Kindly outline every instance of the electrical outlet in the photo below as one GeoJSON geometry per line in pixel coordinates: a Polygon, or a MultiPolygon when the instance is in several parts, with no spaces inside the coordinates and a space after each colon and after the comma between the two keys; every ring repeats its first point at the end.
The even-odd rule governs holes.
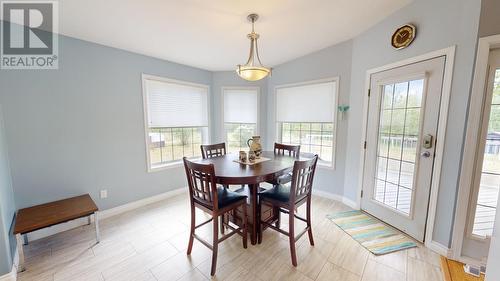
{"type": "Polygon", "coordinates": [[[108,196],[107,189],[103,189],[105,190],[101,190],[100,193],[100,198],[103,199],[107,198],[108,196]]]}

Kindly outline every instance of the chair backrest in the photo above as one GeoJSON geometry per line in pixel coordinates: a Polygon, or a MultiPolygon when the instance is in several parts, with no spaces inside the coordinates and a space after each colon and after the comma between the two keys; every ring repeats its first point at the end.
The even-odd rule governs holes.
{"type": "Polygon", "coordinates": [[[215,173],[213,164],[201,164],[192,162],[188,160],[185,156],[183,160],[188,183],[190,199],[192,203],[195,201],[204,205],[209,208],[218,209],[217,194],[217,189],[215,177],[215,173]]]}
{"type": "Polygon", "coordinates": [[[217,143],[219,144],[201,145],[200,146],[203,159],[211,158],[216,157],[222,156],[226,154],[226,148],[225,143],[217,143]]]}
{"type": "Polygon", "coordinates": [[[278,155],[287,155],[292,157],[299,158],[300,154],[300,145],[288,145],[277,143],[275,143],[274,146],[274,153],[278,155]]]}
{"type": "Polygon", "coordinates": [[[318,155],[315,155],[313,159],[302,161],[297,160],[294,164],[292,176],[291,186],[290,193],[290,202],[294,203],[299,201],[310,195],[312,190],[313,180],[318,159],[318,155]]]}

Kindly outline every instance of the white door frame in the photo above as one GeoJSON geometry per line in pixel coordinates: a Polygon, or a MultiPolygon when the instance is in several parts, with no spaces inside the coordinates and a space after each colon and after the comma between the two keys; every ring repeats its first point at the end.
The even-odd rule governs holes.
{"type": "Polygon", "coordinates": [[[428,215],[426,224],[425,245],[442,255],[449,256],[449,251],[448,247],[437,242],[432,239],[436,210],[443,157],[444,145],[446,134],[448,115],[449,102],[451,93],[451,89],[456,45],[447,48],[431,52],[404,60],[379,67],[367,70],[365,82],[365,91],[363,105],[363,113],[362,136],[360,146],[360,166],[358,178],[358,187],[357,206],[361,207],[361,193],[363,185],[363,179],[365,160],[365,151],[364,144],[366,140],[368,117],[368,95],[370,88],[370,83],[371,75],[375,73],[407,65],[431,59],[436,57],[445,56],[446,58],[443,80],[442,94],[438,124],[437,142],[436,146],[432,179],[428,211],[428,215]]]}
{"type": "Polygon", "coordinates": [[[467,220],[469,209],[469,203],[472,187],[473,189],[473,180],[475,164],[474,160],[479,139],[477,137],[481,124],[483,114],[482,109],[486,90],[487,76],[488,78],[487,68],[490,50],[500,46],[500,35],[484,37],[479,39],[471,94],[468,111],[467,127],[462,160],[462,164],[459,182],[459,186],[453,231],[452,248],[453,258],[462,262],[484,263],[484,261],[477,261],[469,257],[462,255],[462,247],[467,228],[467,220]]]}

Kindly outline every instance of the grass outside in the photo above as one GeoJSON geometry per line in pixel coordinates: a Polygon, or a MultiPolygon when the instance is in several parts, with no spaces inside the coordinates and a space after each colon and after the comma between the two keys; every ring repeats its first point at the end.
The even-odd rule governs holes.
{"type": "Polygon", "coordinates": [[[150,149],[150,160],[152,165],[157,165],[174,161],[182,159],[184,156],[189,157],[201,157],[201,153],[200,146],[202,144],[188,144],[190,145],[178,146],[173,146],[158,148],[154,148],[150,149]]]}

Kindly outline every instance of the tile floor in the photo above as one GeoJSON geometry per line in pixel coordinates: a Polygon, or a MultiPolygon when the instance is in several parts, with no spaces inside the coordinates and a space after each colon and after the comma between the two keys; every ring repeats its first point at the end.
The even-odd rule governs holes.
{"type": "MultiPolygon", "coordinates": [[[[187,195],[180,195],[101,221],[102,242],[96,245],[93,226],[84,226],[49,237],[32,242],[25,247],[27,271],[19,274],[18,280],[54,281],[65,280],[71,281],[90,280],[108,281],[113,280],[210,280],[211,252],[196,240],[191,257],[186,256],[189,219],[189,207],[187,195]]],[[[249,243],[248,249],[243,249],[240,236],[235,235],[222,243],[219,250],[218,267],[214,280],[311,280],[374,281],[442,281],[438,255],[422,247],[397,252],[378,257],[371,254],[326,218],[326,214],[350,209],[341,203],[320,197],[313,197],[313,232],[316,245],[311,247],[305,234],[297,243],[298,267],[294,268],[291,264],[287,237],[271,230],[265,230],[262,245],[253,246],[249,243]]],[[[199,233],[208,240],[211,236],[211,223],[199,229],[199,233]]],[[[198,211],[196,220],[201,222],[204,218],[204,214],[198,211]]],[[[302,206],[298,212],[305,212],[302,206]]],[[[304,226],[298,223],[297,228],[304,226]]]]}

